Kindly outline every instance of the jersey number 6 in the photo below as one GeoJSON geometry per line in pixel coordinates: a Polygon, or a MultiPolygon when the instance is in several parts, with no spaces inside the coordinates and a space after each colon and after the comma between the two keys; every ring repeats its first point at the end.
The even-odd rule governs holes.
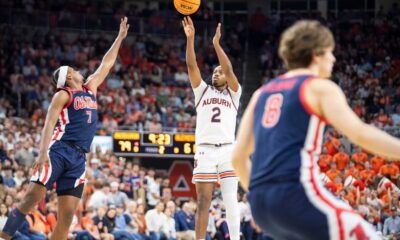
{"type": "Polygon", "coordinates": [[[270,95],[266,101],[266,103],[263,116],[262,123],[265,128],[269,128],[273,127],[278,123],[281,113],[281,109],[283,102],[283,95],[280,93],[270,95]]]}

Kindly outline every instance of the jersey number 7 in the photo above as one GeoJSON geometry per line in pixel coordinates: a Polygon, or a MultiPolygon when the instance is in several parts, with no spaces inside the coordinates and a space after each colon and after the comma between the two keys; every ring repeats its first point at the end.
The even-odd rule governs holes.
{"type": "Polygon", "coordinates": [[[92,123],[92,112],[88,110],[87,112],[86,110],[86,115],[88,115],[88,118],[87,123],[92,123]]]}
{"type": "Polygon", "coordinates": [[[271,128],[275,126],[278,122],[281,114],[281,109],[283,102],[283,95],[280,93],[270,95],[266,101],[263,117],[262,122],[262,123],[265,128],[271,128]]]}

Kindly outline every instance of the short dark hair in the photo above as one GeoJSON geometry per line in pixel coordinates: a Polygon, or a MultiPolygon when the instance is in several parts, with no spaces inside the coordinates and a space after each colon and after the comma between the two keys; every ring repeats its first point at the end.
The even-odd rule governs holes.
{"type": "Polygon", "coordinates": [[[98,180],[95,180],[93,184],[94,188],[97,189],[101,189],[103,186],[102,182],[98,180]]]}
{"type": "Polygon", "coordinates": [[[322,55],[327,47],[334,47],[334,39],[331,31],[326,27],[322,25],[319,21],[312,20],[302,20],[296,22],[296,23],[284,31],[281,37],[279,47],[279,56],[284,62],[286,66],[289,70],[308,67],[311,63],[314,55],[322,55]]]}

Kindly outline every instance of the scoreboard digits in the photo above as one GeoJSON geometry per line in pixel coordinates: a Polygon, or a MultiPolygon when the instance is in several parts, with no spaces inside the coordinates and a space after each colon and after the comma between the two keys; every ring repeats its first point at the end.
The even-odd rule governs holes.
{"type": "Polygon", "coordinates": [[[142,143],[144,145],[148,144],[151,145],[171,145],[171,134],[165,133],[160,134],[150,133],[149,134],[145,133],[143,134],[142,143]]]}
{"type": "Polygon", "coordinates": [[[194,133],[151,133],[135,132],[119,131],[113,133],[113,147],[114,153],[118,156],[159,157],[191,158],[193,158],[196,149],[194,133]]]}
{"type": "Polygon", "coordinates": [[[132,142],[128,141],[119,140],[118,143],[120,146],[121,151],[131,151],[131,143],[132,142]]]}

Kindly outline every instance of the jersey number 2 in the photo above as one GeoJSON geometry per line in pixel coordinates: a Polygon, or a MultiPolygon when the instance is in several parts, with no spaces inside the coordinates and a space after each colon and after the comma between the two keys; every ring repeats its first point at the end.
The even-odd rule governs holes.
{"type": "Polygon", "coordinates": [[[221,122],[220,117],[219,119],[221,111],[219,107],[214,107],[212,110],[214,114],[213,115],[211,121],[212,122],[221,122]]]}
{"type": "Polygon", "coordinates": [[[268,97],[265,107],[263,116],[262,123],[264,127],[269,128],[273,127],[278,123],[281,113],[281,109],[283,102],[283,96],[281,93],[277,93],[272,95],[268,97]]]}

